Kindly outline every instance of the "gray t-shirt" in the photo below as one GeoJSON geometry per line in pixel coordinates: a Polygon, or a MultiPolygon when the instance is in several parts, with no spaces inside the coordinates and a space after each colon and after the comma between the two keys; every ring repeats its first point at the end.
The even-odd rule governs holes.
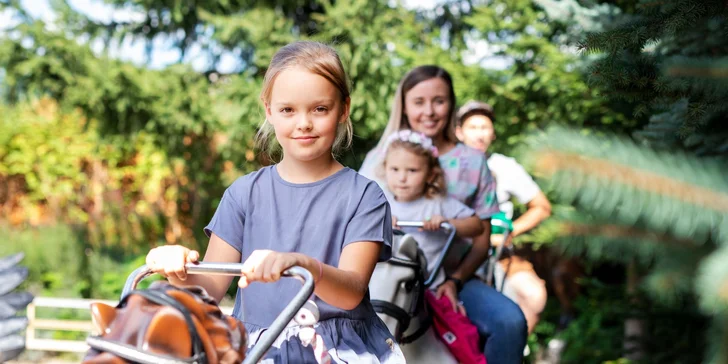
{"type": "MultiPolygon", "coordinates": [[[[326,264],[337,266],[343,248],[350,243],[370,241],[383,243],[379,261],[389,260],[391,253],[392,228],[390,207],[382,191],[376,183],[346,167],[325,179],[313,183],[297,184],[287,182],[280,177],[275,166],[268,166],[238,179],[225,191],[215,214],[205,230],[208,237],[213,232],[241,253],[241,263],[255,250],[266,249],[282,252],[298,252],[317,259],[326,264]]],[[[300,289],[301,282],[291,279],[282,279],[274,283],[253,283],[244,290],[238,289],[233,314],[244,322],[267,328],[300,289]]],[[[355,309],[348,311],[337,308],[315,298],[322,320],[334,317],[357,319],[367,318],[374,314],[367,295],[355,309]]]]}
{"type": "MultiPolygon", "coordinates": [[[[439,215],[449,219],[457,219],[470,217],[475,215],[475,211],[452,197],[442,197],[430,199],[424,197],[414,201],[406,202],[397,202],[391,194],[387,194],[390,204],[392,212],[392,216],[396,217],[398,221],[423,221],[434,215],[439,215]]],[[[447,241],[448,234],[442,231],[419,231],[415,228],[400,228],[405,232],[413,235],[428,261],[428,274],[432,271],[435,261],[442,251],[447,241]]],[[[431,287],[436,287],[443,282],[445,277],[441,270],[431,287]]]]}

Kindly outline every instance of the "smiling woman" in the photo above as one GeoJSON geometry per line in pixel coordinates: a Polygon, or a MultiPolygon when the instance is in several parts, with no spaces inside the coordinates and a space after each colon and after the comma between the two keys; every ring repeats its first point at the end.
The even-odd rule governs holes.
{"type": "Polygon", "coordinates": [[[459,142],[455,134],[455,110],[456,100],[451,77],[447,71],[438,66],[427,65],[417,67],[406,74],[400,83],[396,93],[389,121],[377,147],[369,152],[359,172],[363,175],[377,181],[387,191],[387,185],[376,173],[377,167],[382,164],[389,136],[404,129],[410,129],[424,134],[432,139],[439,152],[439,162],[445,175],[447,195],[471,208],[482,221],[484,233],[473,238],[472,246],[459,265],[442,285],[449,285],[457,291],[469,317],[483,337],[487,337],[485,352],[488,361],[500,363],[521,363],[526,339],[526,321],[519,307],[509,299],[477,279],[471,279],[476,269],[482,265],[487,255],[490,239],[490,218],[499,211],[495,189],[496,185],[488,167],[484,153],[459,142]]]}
{"type": "Polygon", "coordinates": [[[447,82],[438,76],[419,83],[410,89],[405,94],[404,101],[407,121],[413,130],[417,130],[434,140],[435,145],[440,148],[453,142],[446,137],[446,135],[440,132],[449,123],[452,109],[452,104],[449,92],[450,88],[447,82]]]}

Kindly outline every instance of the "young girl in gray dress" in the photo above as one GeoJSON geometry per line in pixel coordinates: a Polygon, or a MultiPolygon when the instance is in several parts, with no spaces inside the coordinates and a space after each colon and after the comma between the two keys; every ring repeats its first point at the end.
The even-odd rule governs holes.
{"type": "MultiPolygon", "coordinates": [[[[443,221],[455,226],[458,238],[471,238],[483,233],[483,227],[475,211],[454,198],[447,195],[444,175],[438,160],[438,152],[431,139],[421,133],[405,129],[391,134],[386,141],[381,168],[377,172],[380,178],[385,181],[388,189],[387,195],[389,199],[395,227],[398,221],[424,221],[424,227],[419,231],[407,231],[414,235],[428,262],[428,275],[445,245],[448,236],[439,229],[443,221]]],[[[446,279],[444,272],[440,271],[432,286],[436,291],[437,298],[444,296],[448,298],[454,310],[465,315],[465,311],[459,299],[456,287],[451,281],[446,279]]]]}
{"type": "MultiPolygon", "coordinates": [[[[390,209],[382,190],[374,183],[336,161],[333,154],[351,143],[352,127],[349,117],[349,88],[340,59],[332,48],[316,42],[296,42],[281,48],[273,58],[265,76],[261,97],[265,110],[266,119],[258,134],[258,140],[264,151],[279,146],[283,155],[280,162],[237,179],[225,192],[214,216],[205,229],[210,239],[204,260],[211,262],[244,262],[233,314],[245,323],[252,345],[299,290],[300,283],[279,279],[283,271],[294,265],[305,267],[315,278],[315,301],[321,314],[315,331],[322,339],[333,363],[404,363],[404,358],[386,327],[375,314],[368,297],[368,283],[376,263],[390,258],[392,233],[390,209]]],[[[177,285],[200,285],[219,301],[231,283],[231,278],[223,276],[187,276],[183,264],[197,261],[200,254],[181,246],[163,246],[151,250],[147,256],[147,265],[177,285]]],[[[321,360],[310,346],[303,346],[298,337],[298,328],[293,326],[286,329],[269,351],[265,363],[315,363],[321,360]]]]}

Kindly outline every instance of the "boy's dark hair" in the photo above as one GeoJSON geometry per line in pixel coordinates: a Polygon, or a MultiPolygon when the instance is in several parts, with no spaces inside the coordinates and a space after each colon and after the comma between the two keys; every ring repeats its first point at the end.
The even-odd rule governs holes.
{"type": "Polygon", "coordinates": [[[463,122],[469,117],[475,115],[483,115],[489,118],[493,124],[495,121],[495,115],[492,106],[484,102],[470,100],[460,107],[457,112],[456,117],[457,122],[457,126],[462,126],[463,122]]]}

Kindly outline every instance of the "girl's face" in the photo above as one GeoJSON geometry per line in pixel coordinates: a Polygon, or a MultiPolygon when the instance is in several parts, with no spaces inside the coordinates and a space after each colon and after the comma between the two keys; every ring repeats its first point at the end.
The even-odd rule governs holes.
{"type": "Polygon", "coordinates": [[[427,157],[421,156],[401,147],[395,147],[387,152],[385,163],[385,175],[388,188],[398,201],[406,202],[416,200],[424,195],[429,172],[427,157]]]}
{"type": "Polygon", "coordinates": [[[338,124],[346,122],[349,112],[349,99],[342,103],[340,94],[336,87],[323,77],[298,67],[293,67],[280,72],[277,76],[272,87],[270,101],[265,105],[267,121],[274,127],[276,138],[280,143],[285,157],[306,162],[316,160],[320,158],[330,158],[332,147],[336,137],[338,124]]]}
{"type": "Polygon", "coordinates": [[[404,99],[404,112],[409,122],[411,129],[422,133],[434,140],[438,140],[444,137],[444,131],[448,124],[452,101],[450,98],[450,87],[442,78],[436,77],[419,83],[406,92],[404,99]]]}
{"type": "Polygon", "coordinates": [[[489,145],[495,140],[495,134],[493,124],[490,118],[483,115],[475,114],[464,120],[461,127],[460,125],[456,130],[456,135],[466,145],[484,152],[488,149],[489,145]]]}

